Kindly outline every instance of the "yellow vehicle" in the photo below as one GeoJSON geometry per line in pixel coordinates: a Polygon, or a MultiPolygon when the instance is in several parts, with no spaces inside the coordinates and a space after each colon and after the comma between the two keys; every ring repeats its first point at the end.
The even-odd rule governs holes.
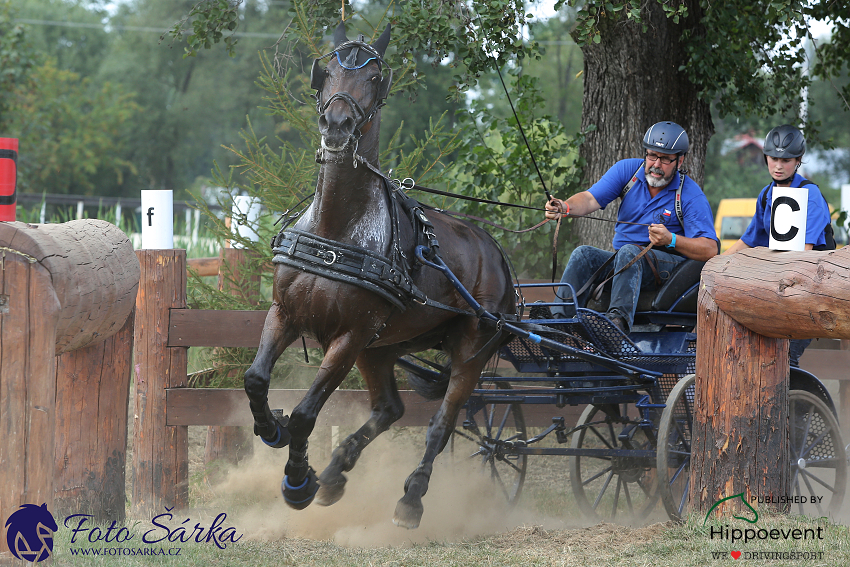
{"type": "MultiPolygon", "coordinates": [[[[722,199],[719,204],[715,220],[715,230],[721,242],[721,252],[725,251],[741,237],[746,230],[756,210],[757,198],[734,198],[730,199],[722,199]]],[[[829,207],[832,214],[834,236],[837,248],[841,248],[848,243],[848,234],[845,229],[836,225],[835,220],[839,214],[831,204],[829,207]]]]}

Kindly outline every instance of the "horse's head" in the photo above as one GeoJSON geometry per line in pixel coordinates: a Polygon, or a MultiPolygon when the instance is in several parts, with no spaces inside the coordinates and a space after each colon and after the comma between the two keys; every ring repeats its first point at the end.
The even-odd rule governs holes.
{"type": "Polygon", "coordinates": [[[341,22],[334,34],[335,49],[314,61],[311,76],[311,85],[316,91],[319,130],[322,137],[322,147],[328,152],[342,152],[353,139],[356,143],[371,126],[372,121],[388,95],[392,81],[392,70],[382,58],[390,39],[390,24],[373,45],[366,44],[364,36],[360,35],[357,40],[348,40],[345,33],[345,25],[341,22]],[[323,59],[330,59],[326,67],[321,66],[323,59]],[[387,76],[381,75],[385,69],[387,76]]]}

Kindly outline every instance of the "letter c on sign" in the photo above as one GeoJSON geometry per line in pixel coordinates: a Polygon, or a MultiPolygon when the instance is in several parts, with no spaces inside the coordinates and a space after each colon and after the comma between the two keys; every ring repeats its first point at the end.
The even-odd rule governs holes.
{"type": "Polygon", "coordinates": [[[792,226],[788,232],[781,234],[776,231],[775,226],[775,218],[777,209],[781,205],[786,205],[790,207],[793,213],[800,210],[800,205],[793,198],[786,196],[781,196],[774,199],[773,206],[771,213],[771,220],[770,224],[771,236],[777,241],[784,242],[792,240],[800,230],[796,227],[792,226]]]}

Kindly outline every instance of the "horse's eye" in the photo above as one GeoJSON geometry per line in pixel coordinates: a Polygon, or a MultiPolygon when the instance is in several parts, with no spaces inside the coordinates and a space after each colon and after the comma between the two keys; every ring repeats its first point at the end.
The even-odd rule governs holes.
{"type": "Polygon", "coordinates": [[[380,76],[373,76],[371,79],[372,82],[374,82],[378,81],[379,77],[380,76]]]}

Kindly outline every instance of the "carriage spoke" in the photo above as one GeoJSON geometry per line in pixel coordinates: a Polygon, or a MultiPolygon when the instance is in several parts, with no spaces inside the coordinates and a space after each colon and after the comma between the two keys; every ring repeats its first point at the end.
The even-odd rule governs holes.
{"type": "Polygon", "coordinates": [[[816,482],[831,492],[835,493],[835,487],[826,483],[818,477],[812,474],[806,470],[801,471],[803,478],[807,485],[810,489],[810,494],[816,494],[811,489],[811,485],[809,484],[808,479],[814,480],[816,482]]]}
{"type": "Polygon", "coordinates": [[[513,408],[510,404],[506,408],[501,420],[497,433],[492,437],[495,439],[500,439],[505,427],[507,420],[511,413],[513,408]]]}
{"type": "MultiPolygon", "coordinates": [[[[634,513],[634,509],[630,495],[627,482],[623,481],[623,490],[629,512],[633,514],[634,513]]],[[[643,489],[642,485],[640,489],[643,489]]]]}
{"type": "MultiPolygon", "coordinates": [[[[602,487],[597,496],[593,505],[593,509],[597,509],[601,500],[601,499],[614,475],[613,471],[610,471],[602,487]]],[[[609,471],[612,469],[608,469],[609,471]]]]}
{"type": "Polygon", "coordinates": [[[684,509],[687,502],[689,491],[689,476],[685,482],[683,493],[679,503],[678,510],[679,515],[681,515],[684,509]]]}
{"type": "MultiPolygon", "coordinates": [[[[802,477],[808,489],[810,495],[815,495],[815,492],[809,480],[810,475],[803,471],[803,475],[802,477]]],[[[815,502],[819,515],[823,515],[823,511],[821,507],[820,502],[815,502]]],[[[820,480],[815,478],[818,482],[822,482],[820,480]]]]}
{"type": "MultiPolygon", "coordinates": [[[[585,486],[591,482],[599,478],[605,474],[610,472],[612,474],[613,467],[609,466],[593,476],[583,481],[582,484],[585,486]]],[[[610,476],[609,479],[610,481],[610,476]]],[[[607,486],[607,481],[606,484],[607,486]]]]}
{"type": "MultiPolygon", "coordinates": [[[[616,447],[609,442],[594,426],[589,426],[586,430],[592,432],[600,440],[605,444],[607,448],[612,449],[616,447]]],[[[616,439],[616,437],[612,437],[612,439],[616,439]]]]}

